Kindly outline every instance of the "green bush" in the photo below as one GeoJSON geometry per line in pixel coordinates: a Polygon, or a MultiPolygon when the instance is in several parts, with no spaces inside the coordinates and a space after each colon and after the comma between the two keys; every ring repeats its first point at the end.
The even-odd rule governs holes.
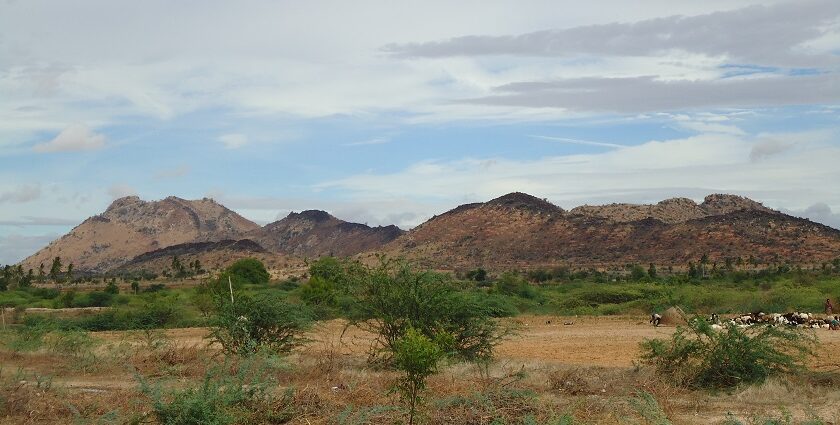
{"type": "Polygon", "coordinates": [[[403,337],[396,341],[394,349],[394,367],[404,375],[397,379],[394,388],[400,395],[401,400],[406,404],[409,410],[409,425],[414,425],[417,408],[422,401],[421,395],[426,387],[426,379],[437,371],[437,364],[446,356],[440,346],[452,345],[446,341],[441,344],[435,342],[413,328],[409,328],[403,337]]]}
{"type": "Polygon", "coordinates": [[[465,293],[456,289],[449,276],[431,272],[414,272],[408,264],[383,262],[379,267],[370,271],[368,277],[360,281],[353,291],[349,326],[356,326],[378,335],[370,349],[371,360],[388,361],[395,349],[397,341],[401,339],[409,328],[413,328],[430,339],[437,340],[446,334],[452,346],[443,347],[445,351],[459,358],[470,361],[491,359],[495,345],[499,343],[504,333],[492,316],[492,309],[465,293]]]}
{"type": "Polygon", "coordinates": [[[311,317],[298,306],[294,306],[274,295],[263,294],[258,296],[240,295],[236,296],[233,302],[223,296],[216,296],[214,316],[210,319],[211,331],[208,338],[221,345],[225,352],[236,354],[246,354],[266,349],[276,352],[287,352],[304,342],[303,334],[311,324],[311,317]]]}
{"type": "Polygon", "coordinates": [[[243,283],[255,285],[265,284],[269,283],[270,275],[262,262],[254,258],[245,258],[237,261],[230,266],[224,271],[234,279],[236,279],[243,283]]]}
{"type": "Polygon", "coordinates": [[[199,386],[183,388],[165,388],[159,385],[153,386],[141,378],[141,391],[152,400],[152,413],[159,423],[167,425],[224,425],[238,423],[284,423],[291,419],[285,409],[274,410],[283,405],[282,400],[276,400],[270,391],[274,382],[265,378],[265,374],[254,359],[249,359],[230,373],[231,365],[224,365],[210,369],[199,386]]]}
{"type": "Polygon", "coordinates": [[[811,332],[784,327],[754,326],[743,329],[731,324],[716,332],[704,319],[692,319],[686,327],[678,327],[669,341],[659,339],[647,340],[641,343],[644,362],[654,366],[658,374],[668,378],[676,385],[701,388],[730,388],[743,384],[758,383],[773,375],[797,373],[805,370],[805,362],[812,352],[816,339],[811,332]]]}

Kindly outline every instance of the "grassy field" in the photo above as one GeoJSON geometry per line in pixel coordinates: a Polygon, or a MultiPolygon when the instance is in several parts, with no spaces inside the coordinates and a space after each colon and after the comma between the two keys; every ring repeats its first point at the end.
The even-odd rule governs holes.
{"type": "MultiPolygon", "coordinates": [[[[217,280],[143,281],[132,289],[131,283],[119,281],[116,287],[13,288],[0,294],[7,324],[0,338],[0,423],[49,423],[155,423],[176,424],[207,423],[378,424],[410,422],[404,401],[394,389],[401,372],[370,361],[370,348],[380,337],[369,328],[348,326],[358,319],[358,292],[346,289],[378,278],[373,274],[360,273],[351,265],[330,259],[314,264],[307,279],[258,282],[233,279],[237,299],[273,297],[313,321],[301,344],[286,352],[257,349],[244,355],[227,352],[207,337],[218,325],[218,301],[227,298],[225,273],[217,280]]],[[[650,327],[646,315],[677,304],[690,314],[800,311],[821,312],[824,299],[840,297],[840,277],[831,271],[776,271],[720,273],[710,277],[606,275],[553,276],[510,273],[479,280],[440,275],[408,274],[415,278],[430,276],[460,302],[475,306],[509,332],[493,350],[492,359],[465,361],[454,357],[444,360],[428,378],[416,423],[505,424],[643,423],[648,424],[750,424],[839,423],[840,415],[840,331],[801,330],[818,342],[799,370],[721,389],[686,387],[642,361],[644,340],[671,338],[675,327],[650,327]]]]}

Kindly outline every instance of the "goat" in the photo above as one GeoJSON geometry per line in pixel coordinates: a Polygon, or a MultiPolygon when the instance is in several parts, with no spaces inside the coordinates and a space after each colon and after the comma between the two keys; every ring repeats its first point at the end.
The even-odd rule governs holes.
{"type": "Polygon", "coordinates": [[[653,324],[657,328],[661,322],[662,318],[661,314],[653,313],[651,316],[649,323],[653,324]]]}

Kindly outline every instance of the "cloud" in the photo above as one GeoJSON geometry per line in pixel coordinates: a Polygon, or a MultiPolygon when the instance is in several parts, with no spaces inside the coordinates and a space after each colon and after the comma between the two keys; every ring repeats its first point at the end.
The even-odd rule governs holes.
{"type": "Polygon", "coordinates": [[[87,126],[80,124],[76,124],[67,127],[51,140],[34,146],[34,151],[40,153],[64,152],[73,151],[83,151],[100,149],[104,147],[106,139],[104,135],[93,132],[87,126]]]}
{"type": "Polygon", "coordinates": [[[560,108],[576,111],[639,113],[705,108],[738,108],[817,104],[831,104],[840,102],[840,91],[833,89],[840,84],[840,74],[822,74],[813,76],[712,80],[659,80],[653,77],[605,78],[586,78],[512,83],[495,88],[495,95],[463,100],[467,103],[538,108],[560,108]]]}
{"type": "Polygon", "coordinates": [[[83,220],[62,218],[29,216],[23,216],[18,220],[6,220],[0,219],[0,226],[72,226],[78,224],[83,220]]]}
{"type": "MultiPolygon", "coordinates": [[[[718,133],[699,135],[681,139],[654,141],[599,153],[550,156],[532,160],[517,160],[501,158],[467,158],[449,161],[421,161],[394,173],[364,173],[318,184],[317,189],[367,199],[384,199],[403,197],[450,207],[461,201],[484,201],[508,192],[521,191],[549,199],[565,207],[608,202],[655,202],[669,197],[682,196],[700,199],[708,193],[725,192],[750,196],[772,207],[802,204],[818,199],[838,199],[835,182],[840,181],[840,171],[833,162],[840,156],[840,147],[808,142],[821,140],[821,135],[808,133],[780,135],[765,134],[755,138],[718,133]],[[769,157],[753,162],[750,157],[753,147],[765,138],[782,137],[799,140],[803,145],[784,157],[769,157]]],[[[412,211],[398,206],[389,213],[412,211]]]]}
{"type": "Polygon", "coordinates": [[[39,199],[41,196],[41,185],[36,183],[37,184],[23,184],[11,190],[0,192],[0,204],[7,203],[24,203],[39,199]]]}
{"type": "Polygon", "coordinates": [[[633,56],[661,55],[675,50],[727,58],[732,61],[744,61],[748,63],[816,66],[816,63],[838,63],[837,58],[830,55],[818,55],[798,48],[803,43],[820,38],[832,33],[831,24],[836,24],[840,15],[840,3],[834,0],[789,1],[771,6],[751,6],[734,10],[709,13],[693,16],[674,16],[653,18],[627,23],[598,24],[532,32],[513,36],[465,36],[434,42],[386,45],[383,50],[396,56],[434,58],[460,56],[515,55],[530,56],[567,57],[578,55],[633,56]]]}
{"type": "Polygon", "coordinates": [[[591,141],[576,139],[560,137],[539,135],[531,135],[528,137],[539,139],[554,141],[565,143],[583,145],[604,147],[617,148],[624,148],[624,145],[603,142],[591,141]]]}
{"type": "Polygon", "coordinates": [[[788,214],[805,218],[827,225],[836,229],[840,229],[840,212],[836,213],[833,212],[831,207],[825,203],[819,202],[801,210],[796,210],[782,209],[782,211],[788,214]]]}
{"type": "Polygon", "coordinates": [[[108,188],[107,193],[111,198],[112,200],[127,196],[137,196],[137,191],[133,188],[124,184],[115,184],[108,188]]]}
{"type": "Polygon", "coordinates": [[[226,149],[237,149],[242,147],[248,143],[248,139],[246,135],[235,133],[230,134],[226,134],[218,137],[218,141],[223,143],[226,149]]]}
{"type": "Polygon", "coordinates": [[[345,143],[344,146],[363,146],[372,145],[385,144],[390,143],[390,138],[380,137],[378,138],[374,138],[355,142],[345,143]]]}
{"type": "Polygon", "coordinates": [[[58,237],[59,236],[54,234],[32,236],[13,234],[7,235],[0,235],[0,265],[5,264],[14,264],[22,260],[58,237]]]}

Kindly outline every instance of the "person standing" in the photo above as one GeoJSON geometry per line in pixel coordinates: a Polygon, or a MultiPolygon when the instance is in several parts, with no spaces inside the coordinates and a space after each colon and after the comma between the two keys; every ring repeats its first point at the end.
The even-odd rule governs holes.
{"type": "Polygon", "coordinates": [[[833,314],[834,309],[833,305],[830,300],[830,299],[827,298],[825,301],[825,306],[824,304],[825,309],[825,313],[826,315],[830,315],[833,314]]]}

